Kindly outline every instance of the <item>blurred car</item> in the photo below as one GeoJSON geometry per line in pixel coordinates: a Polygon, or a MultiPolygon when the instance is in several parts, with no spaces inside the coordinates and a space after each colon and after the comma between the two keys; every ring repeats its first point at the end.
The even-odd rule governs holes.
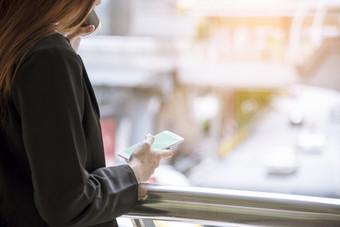
{"type": "Polygon", "coordinates": [[[317,153],[322,152],[323,148],[325,144],[325,135],[320,133],[314,132],[302,132],[298,135],[297,142],[297,147],[302,151],[312,153],[317,153]]]}
{"type": "Polygon", "coordinates": [[[274,148],[273,148],[272,152],[265,157],[264,162],[267,172],[267,173],[271,174],[275,174],[284,175],[295,173],[298,167],[296,153],[293,147],[276,147],[274,148]]]}

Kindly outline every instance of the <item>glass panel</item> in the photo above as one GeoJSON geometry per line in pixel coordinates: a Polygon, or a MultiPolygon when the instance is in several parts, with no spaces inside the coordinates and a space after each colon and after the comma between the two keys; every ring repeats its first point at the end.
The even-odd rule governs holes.
{"type": "MultiPolygon", "coordinates": [[[[100,34],[90,39],[83,40],[80,52],[93,82],[102,112],[114,119],[114,133],[105,132],[103,136],[114,135],[114,154],[107,152],[107,158],[112,165],[124,161],[116,157],[116,153],[140,141],[149,132],[156,134],[164,130],[171,130],[186,140],[175,149],[175,156],[170,160],[165,160],[149,182],[167,185],[183,185],[304,195],[340,198],[340,109],[339,52],[340,4],[333,1],[314,1],[278,0],[274,1],[250,0],[239,1],[215,0],[213,4],[204,0],[139,0],[104,1],[96,10],[104,26],[100,34]]],[[[109,128],[104,118],[105,130],[109,128]]]]}

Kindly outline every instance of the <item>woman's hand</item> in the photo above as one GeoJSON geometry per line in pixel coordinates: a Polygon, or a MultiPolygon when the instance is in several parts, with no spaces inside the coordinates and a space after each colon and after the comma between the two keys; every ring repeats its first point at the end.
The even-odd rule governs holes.
{"type": "Polygon", "coordinates": [[[154,137],[152,135],[148,134],[143,142],[140,143],[132,155],[128,163],[133,170],[139,184],[138,195],[138,199],[142,199],[146,197],[147,192],[145,188],[140,184],[148,180],[154,172],[159,165],[160,160],[163,158],[168,158],[172,157],[173,153],[171,150],[151,150],[151,146],[154,141],[154,137]]]}
{"type": "Polygon", "coordinates": [[[95,26],[94,25],[90,25],[88,26],[80,27],[80,28],[66,35],[66,38],[68,38],[73,49],[77,52],[80,44],[81,38],[81,36],[83,36],[93,32],[95,28],[95,26]]]}
{"type": "Polygon", "coordinates": [[[160,160],[164,158],[168,158],[172,157],[173,153],[171,150],[151,150],[151,146],[154,141],[154,137],[152,135],[148,134],[143,142],[140,143],[132,155],[129,161],[129,164],[133,170],[136,176],[138,183],[142,183],[148,180],[154,172],[157,167],[159,166],[160,160]]]}

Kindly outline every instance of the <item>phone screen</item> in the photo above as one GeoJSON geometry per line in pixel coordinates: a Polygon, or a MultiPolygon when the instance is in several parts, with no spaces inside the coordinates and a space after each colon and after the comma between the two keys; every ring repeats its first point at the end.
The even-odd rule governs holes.
{"type": "Polygon", "coordinates": [[[166,133],[162,132],[154,136],[154,143],[152,144],[151,149],[163,149],[168,148],[173,145],[176,144],[181,141],[181,139],[177,137],[177,138],[166,133]]]}
{"type": "MultiPolygon", "coordinates": [[[[151,146],[151,149],[165,149],[180,143],[184,141],[184,138],[181,137],[171,132],[167,131],[164,131],[154,136],[154,142],[151,146]]],[[[120,156],[128,160],[133,152],[139,144],[138,143],[130,147],[119,153],[117,154],[120,156]]]]}

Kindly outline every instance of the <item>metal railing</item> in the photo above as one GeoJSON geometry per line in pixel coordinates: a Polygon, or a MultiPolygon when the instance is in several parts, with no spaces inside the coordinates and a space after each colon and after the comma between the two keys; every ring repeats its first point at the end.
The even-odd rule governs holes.
{"type": "Polygon", "coordinates": [[[143,201],[141,201],[137,207],[125,216],[135,220],[135,226],[154,226],[150,220],[159,220],[188,222],[206,225],[225,226],[244,226],[242,225],[262,226],[340,226],[340,200],[338,199],[281,194],[257,192],[204,188],[171,186],[143,185],[148,191],[148,197],[143,201]]]}

